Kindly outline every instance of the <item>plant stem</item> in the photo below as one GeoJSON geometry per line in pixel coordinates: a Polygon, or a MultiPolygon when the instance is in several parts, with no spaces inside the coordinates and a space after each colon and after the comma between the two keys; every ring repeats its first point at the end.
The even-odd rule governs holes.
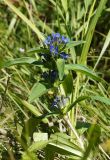
{"type": "MultiPolygon", "coordinates": [[[[79,91],[79,79],[80,75],[78,73],[77,76],[75,88],[74,95],[73,93],[74,96],[72,100],[72,104],[76,99],[79,91]]],[[[70,114],[71,116],[70,117],[72,125],[73,127],[76,122],[77,116],[77,108],[76,111],[76,117],[75,114],[74,109],[73,107],[70,114]],[[74,116],[75,116],[75,117],[74,118],[74,116]]],[[[72,133],[71,131],[71,135],[72,137],[72,133]]]]}
{"type": "Polygon", "coordinates": [[[70,121],[68,116],[65,116],[64,119],[70,128],[73,133],[76,137],[82,149],[84,150],[84,146],[83,143],[75,129],[72,125],[70,121]]]}

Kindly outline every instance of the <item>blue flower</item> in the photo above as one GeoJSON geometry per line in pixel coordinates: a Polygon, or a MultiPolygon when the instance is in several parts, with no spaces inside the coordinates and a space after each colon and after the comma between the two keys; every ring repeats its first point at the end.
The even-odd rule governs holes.
{"type": "Polygon", "coordinates": [[[55,37],[56,36],[58,38],[60,38],[60,33],[56,33],[55,37]]]}
{"type": "Polygon", "coordinates": [[[55,47],[52,45],[50,45],[50,51],[52,54],[55,50],[55,47]]]}
{"type": "Polygon", "coordinates": [[[65,44],[69,42],[69,38],[67,38],[63,36],[62,37],[62,42],[65,44]]]}
{"type": "Polygon", "coordinates": [[[68,97],[60,96],[56,96],[53,101],[52,106],[52,107],[61,108],[65,106],[69,101],[69,98],[68,97]]]}
{"type": "Polygon", "coordinates": [[[69,57],[69,55],[64,52],[61,52],[60,55],[60,57],[64,59],[68,59],[69,57]]]}
{"type": "Polygon", "coordinates": [[[55,52],[54,52],[57,56],[58,52],[58,46],[55,47],[55,52]]]}
{"type": "Polygon", "coordinates": [[[47,45],[49,45],[51,42],[51,37],[49,36],[45,39],[44,43],[47,45]]]}
{"type": "Polygon", "coordinates": [[[52,37],[55,38],[56,36],[56,34],[54,33],[52,33],[52,37]]]}
{"type": "Polygon", "coordinates": [[[59,49],[61,48],[60,45],[60,44],[64,46],[66,44],[69,42],[69,38],[65,37],[66,36],[61,36],[60,33],[52,33],[52,35],[48,36],[44,42],[48,47],[50,52],[51,53],[53,54],[49,56],[53,56],[57,58],[60,56],[61,58],[66,59],[70,56],[64,52],[63,52],[59,54],[59,49]]]}
{"type": "Polygon", "coordinates": [[[52,33],[52,37],[55,38],[60,38],[60,33],[52,33]]]}
{"type": "Polygon", "coordinates": [[[61,37],[60,33],[52,33],[52,43],[57,42],[59,41],[57,40],[61,37]]]}
{"type": "Polygon", "coordinates": [[[56,54],[54,55],[58,54],[58,46],[55,47],[54,45],[50,45],[50,52],[56,54]]]}
{"type": "Polygon", "coordinates": [[[54,100],[51,106],[53,108],[54,107],[58,108],[57,102],[54,102],[54,100]]]}
{"type": "Polygon", "coordinates": [[[58,96],[56,96],[53,101],[52,104],[51,108],[52,107],[54,107],[58,108],[59,106],[59,104],[60,100],[58,96]]]}

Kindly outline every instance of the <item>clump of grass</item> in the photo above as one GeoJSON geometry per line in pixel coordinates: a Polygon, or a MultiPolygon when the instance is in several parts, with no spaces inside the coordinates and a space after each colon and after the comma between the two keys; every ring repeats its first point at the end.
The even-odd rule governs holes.
{"type": "Polygon", "coordinates": [[[0,2],[0,14],[3,18],[3,21],[0,21],[0,53],[1,51],[0,60],[0,94],[0,137],[1,141],[0,146],[0,159],[7,159],[8,156],[11,160],[19,159],[26,160],[44,159],[49,160],[55,159],[82,160],[110,159],[110,145],[109,141],[110,135],[109,129],[110,119],[110,113],[109,109],[110,103],[110,99],[109,80],[107,81],[109,74],[109,51],[110,33],[109,29],[105,23],[107,23],[109,11],[108,4],[110,3],[106,0],[94,1],[89,0],[79,1],[72,0],[58,1],[50,0],[46,2],[37,1],[13,1],[5,0],[0,2]],[[100,23],[103,26],[99,27],[100,23]]]}

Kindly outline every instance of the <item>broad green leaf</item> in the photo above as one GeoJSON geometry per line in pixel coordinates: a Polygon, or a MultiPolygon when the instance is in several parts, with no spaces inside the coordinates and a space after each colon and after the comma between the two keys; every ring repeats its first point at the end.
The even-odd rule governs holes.
{"type": "Polygon", "coordinates": [[[24,58],[19,58],[11,60],[3,61],[5,62],[0,62],[0,68],[11,67],[9,66],[20,64],[31,64],[35,62],[36,62],[36,65],[40,66],[41,64],[41,63],[36,61],[36,58],[28,57],[22,57],[24,58]]]}
{"type": "Polygon", "coordinates": [[[54,133],[56,134],[52,134],[50,138],[50,140],[51,140],[53,141],[49,143],[47,147],[51,149],[51,151],[53,151],[59,153],[63,155],[70,155],[68,156],[72,155],[76,155],[77,157],[81,157],[82,155],[82,150],[78,147],[80,146],[78,146],[72,141],[71,143],[70,139],[72,139],[67,135],[64,133],[54,133]]]}
{"type": "Polygon", "coordinates": [[[43,133],[39,132],[41,133],[35,132],[33,134],[33,138],[34,142],[40,141],[44,141],[48,140],[48,133],[43,133]]]}
{"type": "Polygon", "coordinates": [[[66,44],[66,49],[68,49],[82,44],[86,42],[84,41],[70,41],[70,42],[66,44]]]}
{"type": "Polygon", "coordinates": [[[78,150],[68,146],[59,142],[54,142],[56,143],[52,142],[48,144],[48,147],[52,148],[50,149],[57,153],[59,153],[63,155],[69,155],[67,156],[71,155],[75,155],[79,157],[82,157],[82,155],[81,151],[78,150]]]}
{"type": "Polygon", "coordinates": [[[27,51],[27,54],[31,54],[29,55],[36,53],[49,53],[49,50],[45,48],[36,47],[38,48],[33,48],[27,51]]]}
{"type": "Polygon", "coordinates": [[[64,75],[64,71],[65,63],[64,59],[58,59],[57,62],[57,66],[59,77],[60,80],[62,80],[64,75]]]}
{"type": "Polygon", "coordinates": [[[53,133],[50,137],[50,139],[51,139],[55,141],[57,141],[68,146],[79,150],[80,151],[82,151],[80,147],[76,145],[72,140],[71,142],[71,137],[64,133],[59,132],[54,134],[53,133]]]}
{"type": "Polygon", "coordinates": [[[39,82],[35,83],[31,90],[29,97],[29,102],[33,102],[33,101],[41,96],[47,92],[48,90],[46,87],[46,86],[41,83],[37,83],[39,82]]]}
{"type": "Polygon", "coordinates": [[[71,74],[69,73],[66,77],[62,83],[65,93],[66,96],[70,95],[72,93],[73,89],[73,78],[71,74]]]}
{"type": "Polygon", "coordinates": [[[37,109],[36,107],[24,100],[23,99],[22,103],[25,107],[29,109],[34,115],[38,117],[39,116],[41,116],[41,114],[37,109]]]}
{"type": "Polygon", "coordinates": [[[38,38],[44,40],[44,38],[42,34],[39,30],[27,17],[20,11],[8,0],[4,0],[5,3],[18,15],[30,28],[37,34],[38,38]]]}
{"type": "MultiPolygon", "coordinates": [[[[21,103],[32,113],[37,117],[39,117],[39,119],[41,119],[43,118],[41,116],[43,115],[38,111],[37,107],[36,107],[24,100],[22,100],[21,103]],[[40,117],[41,117],[41,118],[40,118],[40,117]]],[[[45,117],[42,121],[45,123],[48,123],[48,121],[45,117]]]]}
{"type": "Polygon", "coordinates": [[[64,66],[66,67],[65,68],[68,70],[73,70],[77,72],[80,72],[88,76],[92,79],[98,81],[103,81],[99,76],[98,78],[97,74],[87,67],[83,65],[77,64],[68,64],[64,66]]]}

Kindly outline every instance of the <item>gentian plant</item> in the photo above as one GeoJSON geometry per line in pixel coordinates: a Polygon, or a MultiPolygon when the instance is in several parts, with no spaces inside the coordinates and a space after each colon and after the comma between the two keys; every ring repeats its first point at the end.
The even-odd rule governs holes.
{"type": "Polygon", "coordinates": [[[0,159],[3,160],[61,160],[110,160],[110,69],[110,53],[109,49],[110,39],[110,0],[44,0],[1,0],[0,3],[0,64],[0,159]],[[57,33],[54,32],[55,29],[57,33]]]}
{"type": "MultiPolygon", "coordinates": [[[[44,47],[43,49],[44,53],[39,53],[40,59],[41,57],[40,61],[41,60],[46,71],[45,70],[42,74],[42,78],[46,79],[44,80],[50,82],[51,84],[55,84],[53,83],[58,80],[58,74],[60,67],[57,63],[59,60],[64,64],[70,57],[70,55],[66,52],[65,51],[66,46],[69,42],[70,41],[69,38],[68,38],[64,36],[60,35],[60,33],[53,33],[45,39],[44,43],[44,47]]],[[[63,79],[63,77],[60,78],[63,79]]]]}
{"type": "MultiPolygon", "coordinates": [[[[39,75],[40,75],[36,82],[33,86],[29,94],[28,101],[28,105],[27,102],[21,101],[21,103],[27,107],[38,119],[46,124],[50,123],[49,122],[49,118],[53,116],[57,117],[57,118],[62,120],[68,127],[67,133],[71,136],[71,139],[75,138],[76,143],[81,151],[80,156],[82,156],[82,152],[84,152],[84,143],[85,143],[80,137],[78,132],[76,131],[75,126],[75,111],[74,107],[79,103],[85,100],[90,99],[99,100],[102,98],[93,97],[95,96],[90,97],[89,95],[85,95],[81,94],[81,96],[77,97],[77,93],[79,89],[78,87],[79,82],[79,78],[83,80],[83,74],[86,76],[90,77],[93,81],[105,83],[96,73],[84,65],[80,64],[75,64],[71,50],[72,49],[76,46],[81,44],[85,42],[81,41],[72,41],[68,38],[64,36],[59,33],[52,33],[51,35],[47,36],[47,37],[43,43],[43,46],[39,48],[30,50],[28,53],[33,53],[37,54],[37,58],[33,57],[25,57],[7,61],[7,62],[2,62],[1,67],[8,67],[17,64],[30,64],[35,67],[39,68],[39,75]],[[35,107],[29,103],[36,103],[36,99],[37,101],[38,106],[39,104],[44,107],[44,114],[38,113],[35,107]],[[74,72],[76,72],[77,78],[75,85],[74,84],[74,72]]],[[[29,137],[25,137],[25,142],[23,138],[23,140],[26,144],[27,149],[28,147],[28,152],[30,153],[29,141],[31,144],[29,137]]],[[[49,144],[49,150],[51,147],[51,145],[55,145],[53,136],[52,138],[52,144],[50,144],[50,141],[43,143],[49,144]]],[[[25,113],[23,111],[21,108],[21,112],[25,113]]],[[[51,132],[55,132],[55,130],[53,131],[51,132]]],[[[71,143],[70,141],[69,139],[69,143],[71,143]]],[[[83,89],[83,85],[82,88],[80,89],[83,89]]],[[[78,156],[80,155],[75,154],[78,156]]]]}
{"type": "MultiPolygon", "coordinates": [[[[60,61],[60,63],[64,65],[66,61],[70,58],[70,55],[66,52],[64,51],[66,47],[66,45],[70,42],[69,38],[68,38],[64,36],[59,33],[52,33],[49,37],[48,35],[44,42],[44,47],[47,52],[45,53],[40,53],[41,59],[43,62],[45,67],[47,67],[47,71],[46,71],[42,73],[42,77],[43,77],[46,83],[47,80],[51,84],[55,86],[57,87],[57,90],[58,92],[58,85],[56,86],[56,83],[54,82],[59,82],[60,78],[59,80],[60,77],[58,76],[60,67],[61,67],[59,63],[59,66],[57,62],[60,61]]],[[[61,93],[57,93],[60,95],[55,95],[55,97],[53,101],[51,106],[58,108],[66,104],[65,98],[63,94],[63,98],[61,98],[61,93]],[[64,102],[65,100],[65,104],[64,102]]],[[[62,81],[63,77],[63,75],[61,78],[62,81]]]]}

